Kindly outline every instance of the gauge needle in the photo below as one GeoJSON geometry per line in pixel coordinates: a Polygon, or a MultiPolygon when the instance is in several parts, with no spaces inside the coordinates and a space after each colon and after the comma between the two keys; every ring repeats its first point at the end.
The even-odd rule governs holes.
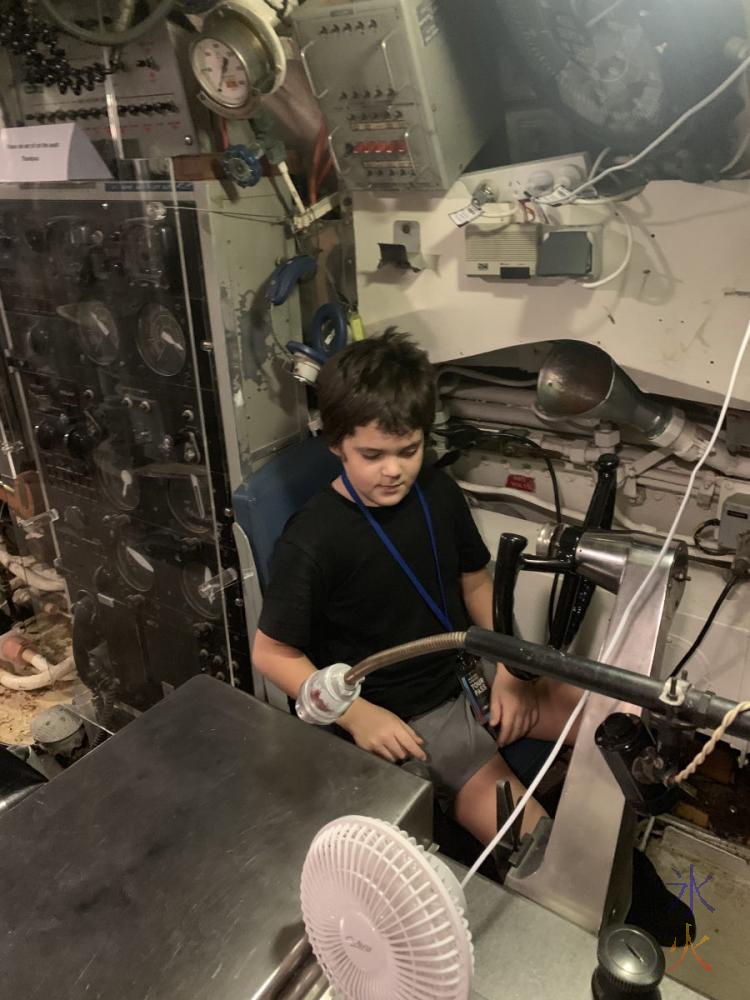
{"type": "Polygon", "coordinates": [[[135,549],[127,545],[126,551],[132,560],[140,565],[149,572],[153,574],[153,568],[150,562],[139,552],[135,549]]]}
{"type": "Polygon", "coordinates": [[[161,332],[161,340],[177,349],[177,350],[181,350],[181,346],[167,331],[163,330],[161,332]]]}
{"type": "Polygon", "coordinates": [[[92,318],[101,331],[106,337],[110,337],[110,332],[108,328],[99,317],[93,314],[92,318]]]}
{"type": "Polygon", "coordinates": [[[220,92],[222,92],[222,86],[226,73],[228,65],[229,59],[225,56],[222,61],[218,90],[220,92]]]}

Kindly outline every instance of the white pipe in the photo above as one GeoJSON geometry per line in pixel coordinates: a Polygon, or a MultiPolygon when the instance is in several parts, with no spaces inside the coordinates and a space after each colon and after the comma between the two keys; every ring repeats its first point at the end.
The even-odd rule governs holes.
{"type": "Polygon", "coordinates": [[[520,388],[535,387],[538,379],[520,380],[505,379],[479,369],[468,368],[456,365],[449,365],[440,369],[437,379],[439,385],[445,374],[454,374],[470,380],[512,388],[520,388]]]}
{"type": "Polygon", "coordinates": [[[481,387],[474,386],[470,387],[446,387],[441,391],[446,398],[470,400],[532,407],[536,400],[536,391],[528,388],[512,388],[505,386],[492,385],[488,384],[481,387]]]}
{"type": "Polygon", "coordinates": [[[44,687],[51,686],[75,673],[75,664],[72,654],[53,666],[48,664],[46,670],[36,674],[27,676],[20,676],[0,668],[0,684],[11,690],[36,690],[44,687]]]}
{"type": "MultiPolygon", "coordinates": [[[[524,427],[538,429],[549,430],[549,424],[544,422],[527,408],[488,403],[470,401],[445,399],[445,407],[450,414],[476,422],[524,427]]],[[[555,423],[555,429],[580,434],[582,430],[568,423],[555,423]]]]}
{"type": "Polygon", "coordinates": [[[10,561],[7,566],[8,570],[21,580],[24,585],[46,592],[59,592],[65,590],[65,584],[63,580],[59,578],[55,580],[45,576],[41,576],[33,570],[10,561]]]}
{"type": "Polygon", "coordinates": [[[285,161],[281,161],[277,166],[278,171],[287,190],[292,199],[293,203],[298,214],[303,214],[306,210],[305,206],[289,173],[288,167],[285,161]]]}

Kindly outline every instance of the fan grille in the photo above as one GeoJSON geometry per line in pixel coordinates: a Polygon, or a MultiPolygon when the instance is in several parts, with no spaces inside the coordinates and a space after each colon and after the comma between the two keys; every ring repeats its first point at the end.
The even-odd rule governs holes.
{"type": "Polygon", "coordinates": [[[469,996],[473,958],[470,934],[463,913],[463,897],[457,882],[442,862],[430,855],[393,825],[364,817],[345,817],[323,828],[314,839],[303,867],[301,895],[303,913],[310,943],[330,983],[349,1000],[464,1000],[469,996]]]}

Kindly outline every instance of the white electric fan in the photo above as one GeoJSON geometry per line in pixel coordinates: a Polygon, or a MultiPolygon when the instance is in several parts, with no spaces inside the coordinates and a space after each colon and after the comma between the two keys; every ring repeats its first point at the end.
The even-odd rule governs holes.
{"type": "Polygon", "coordinates": [[[369,817],[346,816],[327,824],[316,835],[307,853],[301,880],[301,904],[307,935],[317,959],[336,994],[345,1000],[469,1000],[473,968],[473,946],[466,921],[464,892],[448,867],[393,824],[369,817]]]}

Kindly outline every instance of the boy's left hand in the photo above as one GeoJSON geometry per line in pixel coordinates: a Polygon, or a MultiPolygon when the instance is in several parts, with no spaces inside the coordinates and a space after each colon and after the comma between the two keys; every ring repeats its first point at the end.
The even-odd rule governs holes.
{"type": "Polygon", "coordinates": [[[492,726],[500,726],[500,733],[497,746],[503,747],[511,744],[524,736],[537,724],[539,717],[539,710],[536,692],[533,685],[512,676],[502,664],[498,664],[495,680],[492,685],[490,722],[492,726]]]}

